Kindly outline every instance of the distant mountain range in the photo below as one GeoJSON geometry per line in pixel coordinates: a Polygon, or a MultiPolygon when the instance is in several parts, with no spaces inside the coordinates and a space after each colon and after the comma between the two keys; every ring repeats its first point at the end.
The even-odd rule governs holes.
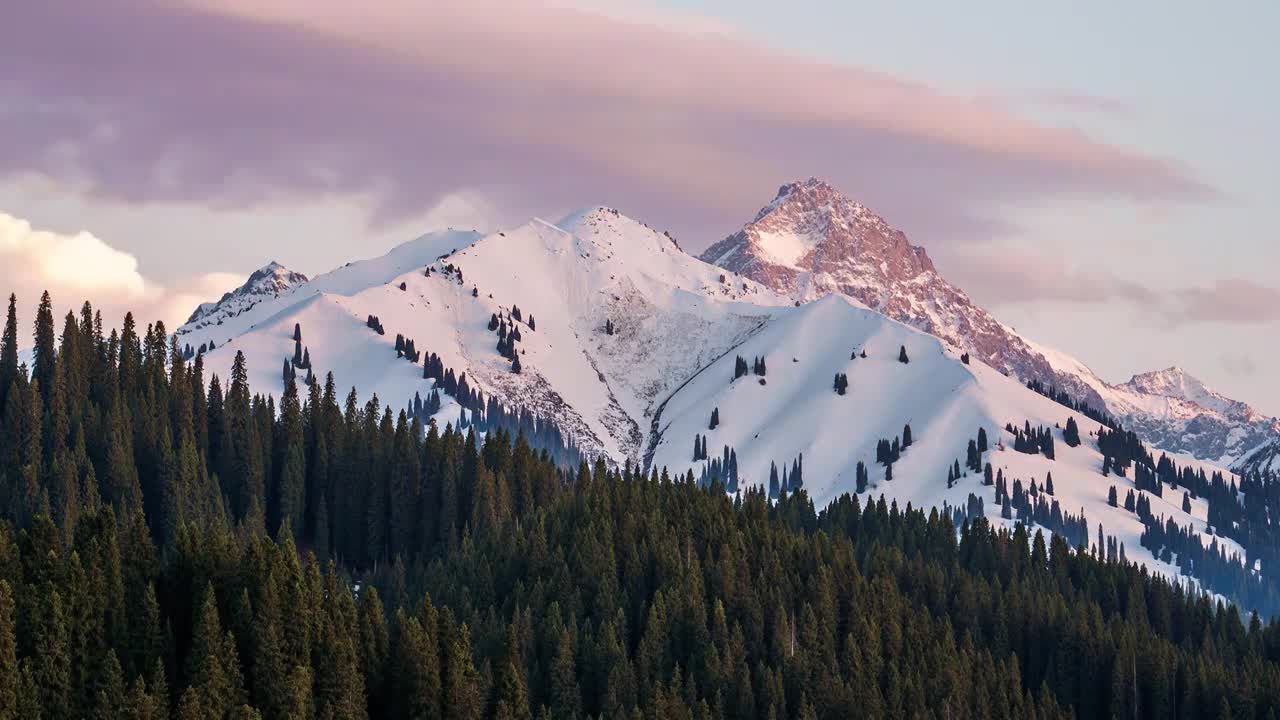
{"type": "Polygon", "coordinates": [[[1108,384],[1082,363],[1069,355],[1040,346],[1002,323],[939,275],[923,247],[911,245],[905,235],[880,217],[821,180],[814,178],[782,186],[774,199],[740,230],[710,247],[701,256],[702,260],[741,274],[801,303],[832,293],[847,295],[891,318],[924,331],[1023,381],[1036,380],[1112,415],[1159,447],[1219,463],[1255,469],[1278,452],[1259,452],[1280,440],[1280,421],[1260,413],[1244,403],[1224,397],[1177,367],[1138,375],[1122,385],[1108,384]]]}
{"type": "MultiPolygon", "coordinates": [[[[1028,379],[1062,387],[1133,426],[1166,431],[1146,439],[1193,473],[1215,474],[1219,468],[1191,457],[1204,448],[1213,462],[1243,450],[1250,432],[1268,422],[1177,371],[1143,375],[1124,385],[1107,385],[1069,356],[1044,349],[1004,326],[938,275],[926,253],[878,217],[815,179],[785,186],[752,222],[696,259],[668,237],[610,208],[590,208],[552,223],[539,219],[493,234],[453,231],[422,236],[376,259],[356,261],[310,280],[273,263],[217,303],[204,304],[178,332],[183,343],[205,350],[206,370],[226,377],[237,351],[245,354],[254,388],[282,388],[286,378],[333,375],[339,392],[355,386],[363,401],[376,394],[383,407],[428,421],[483,426],[498,406],[517,408],[555,426],[583,456],[629,462],[673,476],[715,477],[737,489],[753,485],[805,490],[819,504],[850,491],[1007,522],[995,488],[970,467],[969,442],[987,437],[976,466],[992,465],[1043,526],[1087,543],[1099,527],[1133,558],[1173,577],[1179,569],[1138,543],[1144,525],[1132,511],[1108,503],[1108,494],[1140,490],[1134,478],[1107,474],[1096,439],[1100,425],[1026,387],[1028,379]],[[1052,440],[1057,452],[1017,452],[1026,428],[1052,440]],[[1086,442],[1070,447],[1063,432],[1072,417],[1086,442]],[[311,360],[304,369],[295,362],[300,351],[311,360]]],[[[1245,553],[1232,539],[1209,534],[1205,499],[1181,500],[1181,492],[1170,485],[1151,507],[1229,553],[1245,553]]]]}

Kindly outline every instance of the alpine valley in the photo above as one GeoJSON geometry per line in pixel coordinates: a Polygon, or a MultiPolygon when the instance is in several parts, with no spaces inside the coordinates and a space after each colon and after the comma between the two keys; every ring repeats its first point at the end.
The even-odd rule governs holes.
{"type": "Polygon", "coordinates": [[[1280,422],[1213,391],[1177,368],[1139,375],[1122,384],[1108,383],[1070,355],[1041,346],[1003,324],[938,274],[928,254],[881,218],[819,179],[785,184],[749,223],[694,258],[671,237],[610,208],[594,207],[552,222],[539,219],[489,235],[453,230],[420,236],[375,259],[360,260],[310,279],[272,262],[218,301],[201,305],[176,333],[189,355],[203,354],[206,370],[226,378],[242,352],[254,387],[277,392],[285,381],[327,377],[421,420],[485,430],[504,424],[523,432],[566,465],[598,458],[659,476],[721,483],[730,494],[761,485],[774,497],[802,489],[818,507],[852,493],[951,513],[959,523],[980,514],[1010,527],[1020,520],[1112,558],[1123,557],[1249,608],[1279,609],[1274,566],[1277,551],[1262,479],[1280,436],[1280,422]]]}

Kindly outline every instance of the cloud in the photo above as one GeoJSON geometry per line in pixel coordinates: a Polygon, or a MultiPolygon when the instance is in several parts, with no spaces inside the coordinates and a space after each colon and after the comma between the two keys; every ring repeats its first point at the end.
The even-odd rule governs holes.
{"type": "Polygon", "coordinates": [[[1220,278],[1205,286],[1187,286],[1169,289],[1156,289],[1119,277],[1106,270],[1078,268],[1061,255],[1029,252],[1006,246],[990,244],[960,248],[941,257],[939,272],[961,287],[976,289],[975,301],[993,306],[1056,303],[1083,305],[1123,302],[1140,312],[1137,316],[1163,328],[1173,328],[1202,323],[1225,325],[1259,325],[1280,321],[1280,288],[1263,285],[1245,278],[1220,278]]]}
{"type": "Polygon", "coordinates": [[[984,304],[1003,305],[1043,302],[1062,302],[1076,304],[1098,304],[1119,300],[1137,303],[1157,302],[1158,294],[1141,284],[1123,279],[1107,271],[1074,267],[1064,256],[1047,253],[1038,254],[1003,246],[991,247],[968,247],[946,257],[940,268],[941,273],[962,287],[980,289],[975,299],[984,304]]]}
{"type": "Polygon", "coordinates": [[[213,299],[244,281],[243,276],[217,272],[181,278],[169,285],[149,280],[139,272],[136,257],[115,248],[88,232],[66,234],[34,228],[25,220],[0,211],[0,289],[6,297],[11,292],[17,294],[20,311],[33,314],[41,292],[49,290],[60,316],[88,298],[101,313],[109,326],[117,325],[126,311],[133,311],[140,322],[163,320],[171,331],[183,322],[198,303],[213,299]]]}
{"type": "Polygon", "coordinates": [[[908,218],[906,230],[934,241],[985,236],[1003,229],[995,208],[1051,194],[1120,197],[1147,203],[1212,198],[1216,193],[1175,162],[1104,143],[1075,130],[1038,125],[988,101],[950,96],[934,88],[863,69],[834,65],[765,47],[739,34],[665,13],[589,12],[572,3],[388,1],[358,6],[330,0],[214,1],[99,0],[90,4],[19,3],[7,19],[22,29],[0,47],[0,175],[38,171],[116,200],[192,202],[241,208],[297,197],[372,195],[372,219],[387,222],[421,213],[463,187],[516,214],[551,213],[601,201],[664,224],[695,250],[737,228],[784,179],[824,175],[888,217],[908,218]]]}
{"type": "Polygon", "coordinates": [[[1001,95],[993,97],[993,101],[1009,108],[1016,108],[1026,106],[1105,116],[1124,116],[1132,114],[1135,109],[1132,104],[1124,100],[1103,96],[1080,93],[1038,90],[1009,95],[1001,95]]]}
{"type": "Polygon", "coordinates": [[[1210,286],[1184,288],[1173,292],[1165,312],[1168,322],[1172,325],[1180,325],[1200,323],[1235,324],[1267,324],[1280,320],[1280,288],[1263,285],[1245,278],[1219,278],[1210,286]]]}

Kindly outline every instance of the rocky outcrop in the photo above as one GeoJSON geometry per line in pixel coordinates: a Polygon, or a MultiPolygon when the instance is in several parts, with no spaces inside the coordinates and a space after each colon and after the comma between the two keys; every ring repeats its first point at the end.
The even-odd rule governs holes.
{"type": "Polygon", "coordinates": [[[1023,381],[1035,380],[1106,411],[1158,447],[1225,464],[1251,457],[1254,466],[1276,460],[1280,470],[1280,421],[1263,416],[1245,403],[1221,396],[1178,368],[1141,374],[1120,385],[1108,384],[1072,357],[1038,346],[1002,323],[938,273],[923,247],[912,245],[903,232],[818,178],[782,185],[775,198],[741,229],[705,250],[702,259],[755,280],[802,303],[830,293],[842,293],[891,318],[916,327],[1023,381]]]}

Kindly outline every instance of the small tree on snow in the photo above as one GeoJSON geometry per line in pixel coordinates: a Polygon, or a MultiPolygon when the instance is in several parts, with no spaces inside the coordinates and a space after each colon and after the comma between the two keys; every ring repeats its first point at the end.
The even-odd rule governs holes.
{"type": "Polygon", "coordinates": [[[905,345],[900,346],[900,352],[898,358],[898,362],[905,364],[909,364],[909,358],[905,349],[905,345]]]}

